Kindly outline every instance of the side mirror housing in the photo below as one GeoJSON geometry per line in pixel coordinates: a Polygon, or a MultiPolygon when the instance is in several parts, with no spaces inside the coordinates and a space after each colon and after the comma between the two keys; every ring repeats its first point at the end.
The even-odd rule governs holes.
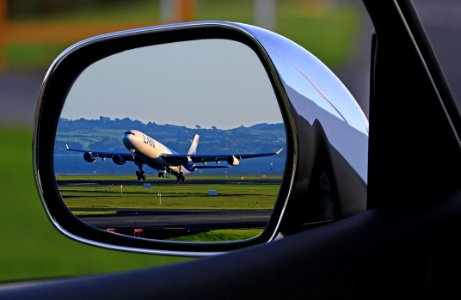
{"type": "MultiPolygon", "coordinates": [[[[331,222],[366,210],[368,146],[368,121],[353,97],[342,83],[324,64],[308,51],[288,39],[267,30],[244,24],[225,22],[194,22],[139,29],[107,34],[79,42],[66,50],[50,66],[41,89],[36,113],[34,143],[34,162],[36,181],[45,208],[54,225],[68,237],[97,246],[148,253],[198,256],[220,253],[260,243],[269,242],[326,222],[331,222]],[[199,225],[205,232],[219,227],[229,231],[238,226],[256,230],[248,237],[210,241],[164,239],[166,232],[181,225],[184,231],[192,230],[193,219],[188,217],[171,224],[150,223],[149,228],[129,225],[134,234],[122,233],[108,226],[107,219],[119,223],[118,229],[126,225],[119,220],[121,207],[136,215],[130,222],[141,224],[139,203],[118,202],[116,209],[106,209],[103,226],[93,216],[76,214],[97,202],[94,190],[74,191],[78,196],[63,187],[62,173],[68,176],[72,172],[59,169],[69,151],[83,152],[79,160],[83,165],[100,159],[110,159],[118,166],[137,166],[137,180],[144,180],[143,166],[157,168],[158,176],[172,174],[181,182],[183,171],[238,168],[255,157],[283,157],[283,166],[272,184],[275,188],[264,207],[255,198],[239,196],[240,203],[252,198],[256,206],[251,208],[219,207],[223,203],[217,203],[217,222],[212,226],[202,218],[199,225]],[[265,141],[271,141],[275,135],[283,146],[244,152],[222,151],[226,155],[199,154],[202,148],[197,137],[180,153],[164,147],[156,161],[162,160],[162,165],[150,164],[130,139],[138,135],[145,147],[161,148],[159,142],[135,128],[126,128],[122,131],[124,148],[117,152],[76,149],[63,140],[63,118],[78,120],[79,108],[84,107],[83,117],[94,111],[102,117],[114,106],[139,116],[146,107],[137,105],[137,98],[145,98],[155,96],[147,102],[151,111],[164,109],[175,96],[179,99],[171,114],[195,115],[189,122],[201,121],[200,114],[191,112],[199,105],[204,114],[216,115],[216,122],[234,118],[244,127],[246,111],[262,118],[277,118],[282,126],[277,135],[268,134],[265,141]],[[245,213],[233,223],[224,217],[224,213],[230,213],[231,209],[245,213]],[[244,219],[257,213],[265,216],[251,225],[244,219]],[[271,113],[250,107],[253,101],[260,107],[272,107],[271,113]],[[128,91],[125,102],[116,100],[124,91],[128,91]],[[80,203],[70,201],[71,197],[80,197],[80,203]],[[197,94],[214,102],[203,102],[197,94]],[[153,236],[142,236],[148,228],[153,236]],[[237,93],[232,100],[226,100],[232,93],[237,93]],[[218,107],[213,114],[210,103],[218,107]],[[191,100],[184,99],[187,94],[191,100]]],[[[193,205],[188,202],[185,207],[188,216],[202,208],[202,202],[193,205]]],[[[137,188],[157,187],[157,182],[136,182],[137,188]]],[[[219,190],[206,186],[207,196],[219,195],[219,190]]],[[[160,220],[157,206],[150,220],[160,220]]],[[[156,202],[162,193],[154,191],[156,202]]],[[[210,130],[222,130],[213,126],[210,130]]],[[[157,119],[148,124],[155,125],[157,119]]]]}

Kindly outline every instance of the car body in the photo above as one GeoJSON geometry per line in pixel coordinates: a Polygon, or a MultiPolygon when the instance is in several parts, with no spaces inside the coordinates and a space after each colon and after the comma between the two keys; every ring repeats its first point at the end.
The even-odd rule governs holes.
{"type": "MultiPolygon", "coordinates": [[[[460,115],[411,2],[394,0],[384,1],[365,1],[364,3],[375,27],[372,46],[372,60],[369,134],[366,184],[366,201],[361,209],[339,214],[335,221],[304,227],[305,216],[298,216],[305,204],[301,202],[304,178],[309,177],[308,185],[318,189],[306,190],[319,197],[320,180],[315,181],[313,176],[300,176],[298,172],[317,170],[304,167],[298,151],[309,148],[299,144],[305,131],[288,130],[289,152],[281,194],[288,201],[276,203],[275,214],[265,234],[252,241],[227,245],[175,245],[124,238],[113,238],[107,234],[99,234],[72,222],[70,218],[54,199],[55,187],[42,176],[52,174],[50,156],[53,143],[38,129],[36,133],[36,169],[47,208],[57,225],[63,227],[69,236],[104,246],[112,244],[125,250],[154,249],[192,253],[229,252],[184,263],[158,268],[112,274],[51,281],[0,290],[1,298],[30,298],[38,296],[45,298],[99,298],[235,299],[239,298],[258,299],[302,298],[327,299],[386,299],[395,296],[417,298],[455,298],[460,295],[456,287],[459,276],[461,246],[459,236],[461,209],[461,182],[458,175],[461,168],[460,115]],[[272,235],[283,229],[284,237],[278,240],[272,235]]],[[[49,128],[42,119],[56,119],[60,112],[42,106],[38,113],[38,128],[49,128]]],[[[290,122],[301,122],[289,108],[293,101],[289,97],[282,107],[285,124],[292,129],[290,122]]],[[[343,186],[333,184],[335,191],[341,190],[341,199],[356,196],[356,189],[349,191],[343,186]]],[[[283,91],[277,78],[286,78],[279,74],[272,77],[279,92],[283,91]]],[[[344,168],[350,172],[360,178],[360,172],[353,168],[344,168]]],[[[281,72],[268,66],[270,73],[281,72]]],[[[330,166],[334,170],[340,170],[338,165],[330,166]]],[[[51,90],[54,96],[61,91],[51,90]]],[[[340,204],[351,203],[344,199],[340,204]]]]}

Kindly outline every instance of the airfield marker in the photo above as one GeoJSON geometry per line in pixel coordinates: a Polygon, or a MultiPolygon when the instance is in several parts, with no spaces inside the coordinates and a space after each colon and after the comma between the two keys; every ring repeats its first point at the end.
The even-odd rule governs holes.
{"type": "Polygon", "coordinates": [[[158,195],[159,199],[159,205],[160,207],[162,203],[161,202],[161,194],[159,191],[158,195]]]}
{"type": "Polygon", "coordinates": [[[123,193],[123,185],[120,185],[120,194],[122,197],[123,193]]]}

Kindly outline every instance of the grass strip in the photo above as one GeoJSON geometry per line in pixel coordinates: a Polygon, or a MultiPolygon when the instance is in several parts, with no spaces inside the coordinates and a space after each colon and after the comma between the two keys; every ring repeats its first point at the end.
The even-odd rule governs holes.
{"type": "Polygon", "coordinates": [[[244,240],[249,239],[255,237],[261,233],[263,229],[233,229],[229,230],[213,230],[190,235],[173,238],[169,239],[172,241],[197,242],[212,242],[233,241],[244,240]]]}
{"type": "Polygon", "coordinates": [[[42,205],[35,185],[32,167],[32,129],[25,127],[19,127],[4,124],[0,126],[0,135],[2,139],[0,146],[0,156],[9,158],[0,160],[0,189],[2,196],[0,215],[0,244],[0,282],[96,274],[157,266],[189,260],[185,258],[129,253],[99,248],[76,242],[64,236],[55,229],[49,220],[42,205]]]}

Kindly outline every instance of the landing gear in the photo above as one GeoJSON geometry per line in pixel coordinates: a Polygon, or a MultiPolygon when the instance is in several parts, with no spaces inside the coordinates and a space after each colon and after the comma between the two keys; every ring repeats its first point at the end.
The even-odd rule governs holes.
{"type": "Polygon", "coordinates": [[[139,169],[140,170],[136,171],[136,174],[138,181],[142,180],[146,180],[145,172],[142,169],[143,164],[140,162],[135,162],[139,169]]]}
{"type": "Polygon", "coordinates": [[[185,181],[185,177],[183,173],[182,172],[178,174],[177,177],[177,182],[180,183],[184,183],[185,181]]]}
{"type": "Polygon", "coordinates": [[[136,173],[138,180],[146,180],[145,172],[142,170],[138,171],[136,171],[136,173]]]}
{"type": "Polygon", "coordinates": [[[162,170],[158,172],[158,177],[160,178],[164,178],[165,176],[166,171],[164,170],[162,170]]]}

